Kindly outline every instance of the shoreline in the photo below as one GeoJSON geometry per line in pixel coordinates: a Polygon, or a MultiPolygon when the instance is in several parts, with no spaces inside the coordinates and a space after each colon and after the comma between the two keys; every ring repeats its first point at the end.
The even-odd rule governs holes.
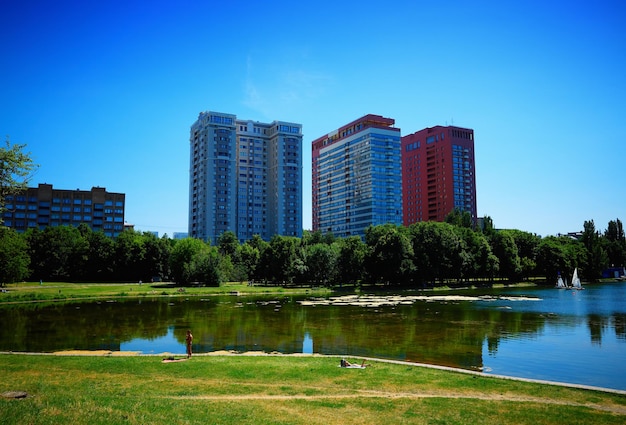
{"type": "MultiPolygon", "coordinates": [[[[346,357],[374,362],[394,364],[415,367],[419,367],[478,376],[548,385],[602,392],[621,395],[626,395],[626,390],[571,383],[493,374],[447,366],[388,359],[382,359],[370,357],[312,353],[298,353],[286,354],[275,352],[251,351],[241,352],[226,350],[221,350],[212,352],[195,354],[191,357],[234,356],[246,356],[250,357],[259,356],[284,357],[311,357],[342,358],[346,357]]],[[[173,353],[167,352],[146,354],[141,352],[131,351],[89,350],[65,350],[53,352],[22,352],[0,351],[0,355],[46,356],[109,357],[150,357],[187,356],[183,353],[173,353]]]]}

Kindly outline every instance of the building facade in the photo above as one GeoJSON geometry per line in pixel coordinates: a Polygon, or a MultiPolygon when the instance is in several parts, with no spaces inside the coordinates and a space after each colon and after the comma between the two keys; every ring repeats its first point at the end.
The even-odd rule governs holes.
{"type": "Polygon", "coordinates": [[[391,223],[402,225],[402,197],[401,140],[400,128],[394,128],[395,120],[377,115],[368,114],[336,130],[313,141],[312,146],[312,226],[314,231],[320,231],[325,234],[330,232],[338,237],[359,236],[363,237],[368,226],[391,223]]]}
{"type": "Polygon", "coordinates": [[[6,209],[3,215],[4,226],[12,228],[19,232],[23,232],[30,228],[37,228],[42,229],[49,226],[77,226],[85,222],[93,231],[103,231],[106,236],[116,237],[124,230],[125,194],[107,192],[105,188],[93,187],[90,191],[54,189],[51,184],[39,184],[38,187],[27,188],[23,193],[6,197],[6,209]]]}
{"type": "Polygon", "coordinates": [[[196,122],[191,126],[190,137],[189,231],[188,236],[214,242],[226,231],[233,231],[241,243],[257,234],[267,241],[274,235],[302,237],[302,125],[280,121],[266,123],[239,119],[232,114],[207,111],[200,113],[196,122]]]}
{"type": "Polygon", "coordinates": [[[403,199],[403,223],[407,226],[413,223],[423,221],[444,221],[446,216],[456,208],[460,211],[470,213],[472,220],[476,224],[477,214],[474,148],[474,130],[451,126],[435,126],[402,137],[403,199]]]}

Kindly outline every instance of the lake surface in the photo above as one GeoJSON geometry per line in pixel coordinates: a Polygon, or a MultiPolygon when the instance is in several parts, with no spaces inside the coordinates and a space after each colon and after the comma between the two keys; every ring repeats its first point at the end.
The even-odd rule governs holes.
{"type": "Polygon", "coordinates": [[[160,298],[73,304],[0,306],[0,351],[49,352],[71,349],[138,351],[144,353],[185,353],[185,330],[192,329],[194,336],[194,352],[199,353],[223,350],[334,354],[392,359],[457,367],[501,375],[549,380],[626,390],[626,282],[589,285],[582,291],[535,288],[490,289],[449,292],[406,292],[395,295],[383,294],[334,296],[327,298],[284,296],[226,296],[199,298],[160,298]]]}

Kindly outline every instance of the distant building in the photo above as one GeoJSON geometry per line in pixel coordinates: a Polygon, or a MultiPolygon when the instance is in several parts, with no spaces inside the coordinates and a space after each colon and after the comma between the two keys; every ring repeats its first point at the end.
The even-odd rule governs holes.
{"type": "Polygon", "coordinates": [[[389,223],[402,225],[402,205],[401,138],[400,129],[394,127],[395,121],[390,118],[369,114],[345,125],[313,141],[312,146],[312,226],[314,231],[320,231],[325,234],[331,232],[337,237],[364,236],[366,227],[389,223]]]}
{"type": "Polygon", "coordinates": [[[475,224],[477,220],[477,212],[474,149],[474,130],[451,126],[435,126],[402,137],[403,203],[403,223],[407,226],[413,223],[423,221],[444,221],[446,216],[455,208],[462,212],[468,212],[475,224]]]}
{"type": "Polygon", "coordinates": [[[616,279],[623,280],[626,276],[626,267],[609,267],[611,268],[604,269],[602,272],[602,278],[607,279],[616,279]]]}
{"type": "Polygon", "coordinates": [[[188,237],[188,233],[186,232],[174,232],[173,235],[172,239],[177,240],[179,240],[184,239],[188,237]]]}
{"type": "Polygon", "coordinates": [[[200,113],[196,122],[191,126],[190,135],[189,231],[190,237],[216,242],[220,235],[226,231],[233,231],[241,243],[258,234],[263,240],[268,240],[274,235],[302,237],[302,124],[277,121],[266,123],[237,119],[235,115],[208,111],[200,113]]]}
{"type": "Polygon", "coordinates": [[[3,215],[4,226],[12,228],[19,232],[23,232],[30,228],[36,228],[43,229],[49,226],[77,226],[83,223],[88,225],[93,231],[103,231],[106,236],[115,237],[124,230],[125,194],[107,192],[105,188],[93,187],[90,191],[54,189],[51,184],[39,184],[38,187],[27,188],[23,193],[6,197],[6,209],[3,215]]]}

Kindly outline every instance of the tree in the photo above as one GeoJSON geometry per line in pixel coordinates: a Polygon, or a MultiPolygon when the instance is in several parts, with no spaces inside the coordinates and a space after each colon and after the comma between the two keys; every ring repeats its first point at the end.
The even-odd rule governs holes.
{"type": "Polygon", "coordinates": [[[68,226],[60,226],[58,227],[47,227],[42,231],[36,228],[26,231],[26,239],[29,245],[32,271],[31,277],[35,280],[50,280],[73,281],[84,277],[88,255],[88,242],[76,227],[68,226]]]}
{"type": "Polygon", "coordinates": [[[141,272],[143,280],[148,281],[155,277],[161,278],[165,276],[169,275],[169,270],[168,263],[170,248],[169,241],[165,238],[157,238],[153,233],[145,232],[142,235],[144,251],[144,255],[141,272]]]}
{"type": "Polygon", "coordinates": [[[299,243],[298,238],[278,235],[274,235],[271,239],[268,247],[261,252],[261,262],[265,268],[265,277],[276,282],[283,283],[292,283],[296,274],[296,269],[295,269],[297,257],[296,251],[296,247],[299,243]]]}
{"type": "Polygon", "coordinates": [[[616,221],[609,221],[607,229],[604,235],[605,243],[605,247],[608,257],[609,265],[613,267],[626,266],[626,240],[622,223],[618,218],[616,221]]]}
{"type": "Polygon", "coordinates": [[[324,234],[323,242],[327,244],[327,245],[331,245],[336,239],[335,235],[330,231],[324,234]]]}
{"type": "Polygon", "coordinates": [[[590,280],[595,280],[601,277],[602,270],[608,263],[608,257],[606,252],[601,245],[598,232],[596,232],[594,221],[584,221],[584,228],[581,240],[587,251],[586,261],[583,266],[583,276],[590,280]]]}
{"type": "Polygon", "coordinates": [[[308,230],[304,230],[303,233],[301,240],[301,244],[304,246],[312,245],[318,243],[322,243],[323,239],[323,235],[321,231],[320,230],[312,231],[308,230]]]}
{"type": "Polygon", "coordinates": [[[358,282],[363,276],[363,269],[367,247],[363,242],[359,236],[352,236],[350,237],[337,239],[335,244],[338,248],[337,269],[336,279],[341,283],[353,284],[358,282]]]}
{"type": "Polygon", "coordinates": [[[336,238],[332,232],[328,232],[324,234],[319,230],[313,232],[309,230],[304,230],[303,235],[301,239],[301,244],[304,246],[308,246],[316,244],[323,243],[330,245],[334,242],[336,238]]]}
{"type": "Polygon", "coordinates": [[[557,239],[561,243],[565,253],[567,262],[569,266],[564,274],[570,280],[574,270],[577,267],[584,272],[584,264],[586,263],[587,255],[586,247],[577,239],[566,236],[562,236],[557,239]]]}
{"type": "Polygon", "coordinates": [[[136,282],[146,278],[146,263],[145,265],[146,251],[144,241],[142,234],[133,230],[127,230],[120,233],[115,240],[115,268],[118,280],[136,282]]]}
{"type": "Polygon", "coordinates": [[[19,193],[27,188],[29,177],[32,171],[38,167],[33,162],[29,154],[23,151],[26,145],[15,144],[11,144],[9,137],[7,136],[5,147],[0,148],[0,225],[3,221],[3,215],[5,208],[6,197],[12,195],[19,193]]]}
{"type": "Polygon", "coordinates": [[[464,260],[462,255],[464,247],[463,241],[455,231],[453,226],[444,222],[435,222],[430,221],[414,223],[409,227],[410,238],[414,253],[414,263],[415,267],[414,280],[419,283],[432,282],[438,279],[442,282],[446,279],[461,277],[460,270],[464,260]]]}
{"type": "Polygon", "coordinates": [[[193,282],[197,282],[205,285],[214,286],[219,286],[223,280],[223,266],[217,247],[211,246],[199,239],[191,238],[187,238],[176,242],[171,251],[170,260],[170,265],[172,277],[177,284],[182,285],[187,285],[193,282]]]}
{"type": "Polygon", "coordinates": [[[309,262],[308,257],[309,251],[312,245],[305,245],[301,243],[296,245],[295,250],[295,258],[293,262],[293,266],[294,282],[305,283],[314,281],[309,272],[309,262]]]}
{"type": "MultiPolygon", "coordinates": [[[[209,286],[219,286],[221,283],[223,274],[221,269],[225,266],[221,263],[218,248],[205,244],[201,249],[193,258],[190,267],[190,275],[191,281],[196,281],[209,286]]],[[[230,257],[225,257],[228,262],[230,257]]]]}
{"type": "Polygon", "coordinates": [[[237,280],[244,281],[242,280],[253,278],[255,275],[256,269],[259,262],[260,254],[259,250],[255,247],[247,242],[241,246],[239,254],[240,260],[238,265],[236,266],[241,277],[237,280]]]}
{"type": "Polygon", "coordinates": [[[203,241],[193,238],[185,238],[177,242],[172,249],[170,257],[170,267],[173,279],[177,284],[186,285],[193,281],[196,274],[194,261],[201,259],[201,253],[206,245],[203,241]]]}
{"type": "Polygon", "coordinates": [[[536,264],[537,248],[541,238],[535,234],[519,230],[512,229],[504,231],[511,235],[517,247],[520,260],[521,270],[521,277],[530,277],[535,272],[536,264]]]}
{"type": "Polygon", "coordinates": [[[266,251],[270,249],[269,243],[265,241],[256,233],[252,238],[246,241],[245,244],[250,246],[250,247],[258,252],[258,256],[254,269],[250,272],[253,273],[249,276],[256,280],[272,280],[271,271],[271,257],[266,251]]]}
{"type": "Polygon", "coordinates": [[[231,231],[225,231],[218,237],[217,244],[218,251],[221,257],[221,268],[222,278],[232,281],[237,281],[242,282],[248,278],[248,273],[244,264],[243,266],[241,255],[242,247],[239,242],[235,233],[231,231]]]}
{"type": "Polygon", "coordinates": [[[584,248],[581,243],[566,236],[554,237],[556,236],[548,236],[540,241],[537,248],[537,272],[542,273],[549,285],[556,283],[558,273],[569,279],[575,267],[578,267],[585,254],[584,248]]]}
{"type": "Polygon", "coordinates": [[[334,245],[330,245],[323,243],[316,243],[305,248],[307,253],[306,258],[306,264],[310,280],[319,284],[327,284],[334,279],[334,276],[336,272],[336,266],[338,255],[337,249],[334,245]]]}
{"type": "Polygon", "coordinates": [[[495,230],[492,218],[489,216],[484,216],[483,221],[483,225],[481,230],[483,234],[487,236],[488,238],[492,237],[495,233],[495,230]]]}
{"type": "Polygon", "coordinates": [[[502,230],[493,235],[492,239],[492,249],[499,261],[500,276],[504,277],[512,281],[518,279],[521,275],[522,268],[518,248],[510,231],[502,230]]]}
{"type": "Polygon", "coordinates": [[[462,267],[462,276],[465,278],[487,278],[492,279],[498,271],[499,262],[497,258],[493,253],[490,245],[485,235],[465,227],[457,227],[453,229],[464,242],[464,249],[462,267]]]}
{"type": "Polygon", "coordinates": [[[30,262],[30,258],[28,254],[28,246],[24,238],[12,229],[0,226],[0,284],[12,283],[24,280],[28,275],[29,271],[28,267],[30,262]]]}
{"type": "Polygon", "coordinates": [[[101,231],[93,231],[90,227],[85,224],[81,224],[78,228],[83,237],[87,241],[88,247],[87,258],[84,271],[84,275],[81,279],[92,281],[107,281],[112,279],[114,267],[115,242],[101,231]]]}
{"type": "Polygon", "coordinates": [[[365,238],[368,249],[366,256],[365,266],[369,279],[374,283],[378,282],[398,284],[407,282],[414,268],[413,259],[414,253],[405,227],[387,224],[386,225],[370,226],[365,230],[365,238]]]}
{"type": "Polygon", "coordinates": [[[234,262],[238,259],[236,258],[240,244],[235,233],[231,231],[224,231],[219,237],[217,243],[218,249],[220,254],[224,256],[229,255],[234,262]]]}
{"type": "Polygon", "coordinates": [[[473,228],[474,224],[471,215],[468,211],[462,211],[458,208],[454,208],[445,218],[444,221],[455,226],[467,228],[473,228]]]}

